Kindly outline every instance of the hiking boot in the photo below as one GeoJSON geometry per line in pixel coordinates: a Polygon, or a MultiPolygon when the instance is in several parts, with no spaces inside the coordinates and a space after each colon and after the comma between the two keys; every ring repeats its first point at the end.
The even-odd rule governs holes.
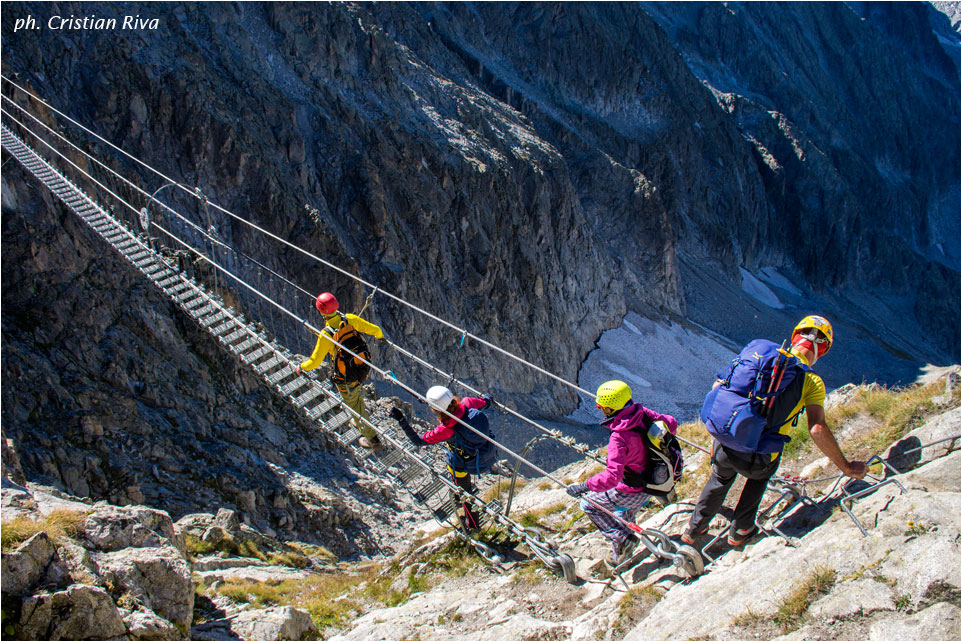
{"type": "Polygon", "coordinates": [[[636,536],[632,534],[622,542],[612,541],[612,551],[606,561],[611,568],[615,568],[622,563],[630,559],[639,541],[636,536]]]}
{"type": "Polygon", "coordinates": [[[754,525],[747,529],[733,529],[730,532],[727,540],[729,545],[733,547],[738,547],[742,545],[757,533],[757,526],[754,525]]]}
{"type": "Polygon", "coordinates": [[[366,449],[375,450],[380,449],[383,445],[379,438],[376,437],[372,438],[368,438],[363,436],[358,439],[359,445],[366,449]]]}
{"type": "Polygon", "coordinates": [[[708,533],[708,528],[704,528],[697,531],[693,531],[689,530],[682,534],[680,539],[683,543],[687,545],[694,546],[696,542],[696,539],[704,536],[708,533]]]}

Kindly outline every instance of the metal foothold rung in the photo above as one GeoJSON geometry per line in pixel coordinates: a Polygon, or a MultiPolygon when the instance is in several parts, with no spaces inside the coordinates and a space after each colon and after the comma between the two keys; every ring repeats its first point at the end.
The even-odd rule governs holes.
{"type": "Polygon", "coordinates": [[[403,459],[405,454],[403,450],[399,449],[395,449],[380,459],[380,462],[386,467],[390,467],[403,459]]]}
{"type": "MultiPolygon", "coordinates": [[[[444,488],[445,486],[441,480],[434,477],[430,482],[413,493],[415,497],[421,501],[426,501],[444,488]]],[[[448,498],[444,498],[446,502],[448,498]]]]}
{"type": "Polygon", "coordinates": [[[309,391],[298,397],[292,400],[294,404],[302,407],[319,396],[325,393],[322,386],[314,384],[309,391]]]}
{"type": "Polygon", "coordinates": [[[175,300],[179,303],[183,303],[192,298],[198,296],[198,292],[193,288],[188,286],[187,288],[179,293],[174,295],[175,300]]]}
{"type": "Polygon", "coordinates": [[[255,337],[251,337],[236,345],[230,347],[231,351],[232,351],[238,354],[241,354],[249,350],[253,347],[260,344],[260,340],[255,337]]]}
{"type": "Polygon", "coordinates": [[[356,428],[354,428],[341,435],[339,435],[339,439],[345,444],[349,444],[356,440],[361,436],[361,432],[356,428]]]}
{"type": "Polygon", "coordinates": [[[418,464],[412,464],[398,473],[398,478],[403,484],[407,485],[414,480],[419,478],[425,474],[424,468],[418,464]]]}
{"type": "Polygon", "coordinates": [[[455,504],[450,501],[445,501],[437,508],[433,509],[433,513],[435,518],[440,521],[443,522],[447,521],[455,511],[455,504]]]}
{"type": "Polygon", "coordinates": [[[283,368],[276,372],[266,377],[267,381],[272,384],[276,384],[290,376],[293,376],[294,374],[293,370],[285,364],[283,368]]]}
{"type": "Polygon", "coordinates": [[[326,428],[333,431],[353,420],[353,416],[346,411],[343,411],[324,421],[326,428]]]}
{"type": "Polygon", "coordinates": [[[298,390],[308,384],[309,384],[309,380],[303,377],[297,377],[296,379],[288,383],[283,386],[279,387],[279,391],[282,395],[287,396],[298,390]]]}
{"type": "Polygon", "coordinates": [[[248,331],[245,327],[240,327],[240,328],[226,336],[227,337],[222,338],[222,342],[228,345],[232,344],[242,337],[248,335],[248,331]]]}
{"type": "Polygon", "coordinates": [[[265,374],[272,369],[285,361],[281,356],[275,354],[275,356],[263,363],[257,365],[255,368],[260,374],[265,374]]]}
{"type": "Polygon", "coordinates": [[[274,350],[269,346],[263,346],[247,354],[241,356],[242,360],[249,365],[254,363],[274,350]]]}
{"type": "Polygon", "coordinates": [[[205,295],[201,294],[196,298],[191,300],[183,306],[186,310],[190,311],[205,303],[209,304],[210,301],[205,295]]]}
{"type": "Polygon", "coordinates": [[[312,419],[318,419],[329,411],[340,403],[336,399],[330,398],[320,404],[308,410],[307,413],[312,419]]]}
{"type": "Polygon", "coordinates": [[[210,331],[215,337],[219,337],[233,328],[236,327],[236,322],[232,319],[228,319],[225,323],[215,328],[211,328],[210,331]]]}
{"type": "Polygon", "coordinates": [[[217,306],[212,302],[208,301],[207,305],[191,310],[190,309],[190,314],[197,319],[208,315],[217,310],[217,306]]]}

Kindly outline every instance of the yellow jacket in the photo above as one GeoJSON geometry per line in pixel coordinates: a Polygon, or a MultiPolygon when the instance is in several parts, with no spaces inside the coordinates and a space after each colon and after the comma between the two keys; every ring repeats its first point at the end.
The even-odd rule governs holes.
{"type": "MultiPolygon", "coordinates": [[[[330,335],[322,331],[318,338],[311,356],[300,364],[301,369],[305,371],[313,370],[322,364],[329,354],[333,357],[337,348],[331,340],[330,335]]],[[[381,328],[353,314],[346,314],[347,322],[359,332],[373,336],[378,339],[383,339],[383,332],[381,328]]],[[[341,316],[334,316],[327,320],[327,325],[336,331],[341,325],[341,316]]]]}

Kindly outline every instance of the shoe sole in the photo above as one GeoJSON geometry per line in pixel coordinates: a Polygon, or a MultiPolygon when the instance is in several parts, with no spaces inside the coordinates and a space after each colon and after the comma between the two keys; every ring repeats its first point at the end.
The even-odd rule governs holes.
{"type": "Polygon", "coordinates": [[[733,547],[739,547],[743,545],[754,537],[758,532],[757,527],[749,533],[737,540],[730,538],[727,539],[728,544],[733,547]]]}

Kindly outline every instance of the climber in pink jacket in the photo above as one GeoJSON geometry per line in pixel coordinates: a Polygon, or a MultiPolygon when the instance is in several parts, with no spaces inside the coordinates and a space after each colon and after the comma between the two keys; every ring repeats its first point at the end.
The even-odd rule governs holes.
{"type": "Polygon", "coordinates": [[[632,403],[630,387],[622,381],[608,381],[597,390],[597,405],[607,418],[600,424],[611,430],[607,452],[606,469],[583,482],[569,485],[566,492],[575,497],[591,492],[581,502],[582,510],[612,544],[612,553],[607,562],[613,567],[628,559],[639,541],[624,524],[607,513],[601,507],[613,513],[620,513],[625,521],[633,523],[636,511],[645,506],[650,498],[643,488],[640,476],[649,466],[649,457],[642,433],[655,422],[662,421],[673,436],[677,431],[677,421],[674,417],[654,412],[640,404],[632,403]]]}

